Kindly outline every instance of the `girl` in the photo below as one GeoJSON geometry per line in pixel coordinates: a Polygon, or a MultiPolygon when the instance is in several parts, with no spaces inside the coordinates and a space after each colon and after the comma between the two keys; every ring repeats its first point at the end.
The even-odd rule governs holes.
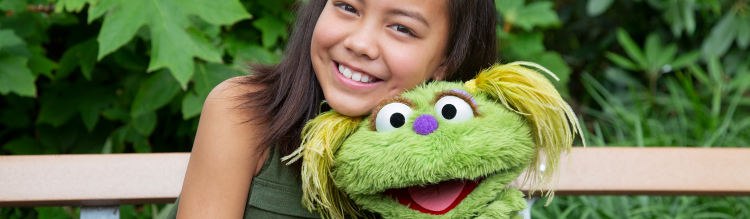
{"type": "Polygon", "coordinates": [[[180,198],[170,214],[170,218],[238,218],[242,217],[281,218],[318,217],[318,213],[310,212],[301,205],[301,183],[298,168],[281,164],[280,159],[300,146],[300,130],[306,122],[317,115],[320,104],[324,98],[332,109],[349,116],[366,115],[381,101],[430,80],[469,80],[478,71],[496,62],[496,14],[493,0],[310,0],[297,11],[297,19],[281,63],[275,66],[254,66],[255,75],[230,79],[215,87],[205,102],[180,198]]]}

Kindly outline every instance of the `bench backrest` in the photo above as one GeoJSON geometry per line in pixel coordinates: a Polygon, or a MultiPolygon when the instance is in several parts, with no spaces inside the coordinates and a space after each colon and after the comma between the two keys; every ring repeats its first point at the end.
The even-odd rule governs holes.
{"type": "MultiPolygon", "coordinates": [[[[164,153],[156,154],[77,155],[5,156],[0,156],[0,207],[45,206],[105,206],[110,205],[172,203],[180,192],[190,153],[164,153]]],[[[745,196],[750,195],[750,164],[750,148],[636,148],[591,147],[587,148],[575,148],[564,159],[556,195],[700,195],[745,196]]]]}

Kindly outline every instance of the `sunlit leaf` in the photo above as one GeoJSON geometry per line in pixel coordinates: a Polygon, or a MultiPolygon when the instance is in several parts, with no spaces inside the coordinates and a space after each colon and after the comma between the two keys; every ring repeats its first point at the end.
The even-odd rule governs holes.
{"type": "Polygon", "coordinates": [[[662,50],[661,43],[659,36],[657,33],[652,33],[647,36],[644,47],[646,60],[649,65],[647,66],[650,67],[659,67],[657,61],[660,58],[662,50]]]}
{"type": "Polygon", "coordinates": [[[0,56],[0,94],[5,95],[11,92],[13,92],[21,96],[34,97],[36,96],[36,86],[34,83],[35,79],[32,72],[27,67],[27,59],[18,57],[4,57],[0,56]]]}
{"type": "Polygon", "coordinates": [[[49,78],[54,80],[54,76],[52,75],[52,71],[58,68],[58,65],[53,61],[46,57],[44,49],[39,45],[30,46],[31,56],[27,65],[34,75],[36,76],[40,74],[44,75],[49,78]]]}
{"type": "Polygon", "coordinates": [[[556,12],[553,10],[554,3],[549,1],[539,1],[527,5],[518,11],[517,19],[515,25],[520,27],[527,31],[537,26],[544,27],[559,24],[560,22],[556,12]]]}
{"type": "Polygon", "coordinates": [[[269,16],[265,16],[259,19],[258,19],[253,22],[253,26],[260,30],[262,33],[262,43],[264,47],[269,48],[276,45],[278,39],[280,38],[285,39],[287,34],[286,27],[285,23],[277,18],[269,16]]]}
{"type": "Polygon", "coordinates": [[[699,58],[700,60],[701,55],[700,51],[696,50],[695,50],[682,55],[678,57],[671,63],[671,67],[674,69],[678,69],[683,68],[698,61],[699,58]]]}
{"type": "Polygon", "coordinates": [[[736,13],[728,13],[712,28],[708,37],[704,39],[703,43],[701,46],[701,50],[706,57],[713,56],[721,57],[727,51],[737,35],[738,31],[738,28],[736,28],[736,13]]]}
{"type": "Polygon", "coordinates": [[[592,17],[598,16],[599,15],[606,11],[611,5],[614,1],[615,0],[588,0],[587,5],[587,14],[592,17]]]}
{"type": "Polygon", "coordinates": [[[183,89],[187,89],[187,84],[193,74],[193,57],[216,62],[221,61],[221,57],[214,50],[208,49],[200,42],[196,42],[196,38],[201,41],[201,37],[192,36],[185,30],[189,24],[188,15],[196,15],[210,23],[217,25],[227,25],[251,17],[237,0],[187,0],[183,1],[169,0],[132,0],[128,1],[120,0],[110,0],[118,3],[100,4],[94,5],[90,10],[96,11],[99,16],[104,10],[113,9],[105,18],[98,38],[99,46],[98,59],[101,59],[126,43],[133,37],[141,26],[147,25],[150,31],[152,50],[148,71],[154,71],[166,67],[170,70],[183,89]]]}
{"type": "Polygon", "coordinates": [[[86,3],[91,4],[93,4],[97,2],[97,0],[58,0],[56,3],[55,12],[58,13],[62,12],[63,10],[69,12],[80,12],[84,7],[86,3]]]}

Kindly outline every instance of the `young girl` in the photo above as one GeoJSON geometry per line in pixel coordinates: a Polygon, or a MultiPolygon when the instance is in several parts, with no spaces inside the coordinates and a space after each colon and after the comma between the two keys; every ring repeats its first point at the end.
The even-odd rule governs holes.
{"type": "Polygon", "coordinates": [[[169,217],[190,218],[282,218],[319,217],[316,212],[310,212],[301,205],[301,184],[298,167],[284,165],[279,159],[299,147],[301,129],[307,121],[317,115],[323,99],[331,108],[345,115],[355,116],[368,114],[379,102],[430,80],[467,80],[496,61],[496,15],[494,0],[310,0],[298,10],[297,19],[281,63],[275,66],[255,66],[254,75],[227,80],[215,88],[205,102],[180,198],[169,217]]]}

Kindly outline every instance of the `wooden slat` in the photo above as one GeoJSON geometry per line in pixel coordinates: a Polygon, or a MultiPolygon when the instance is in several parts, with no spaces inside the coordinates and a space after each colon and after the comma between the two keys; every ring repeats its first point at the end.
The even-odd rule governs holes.
{"type": "MultiPolygon", "coordinates": [[[[11,156],[0,156],[0,207],[44,206],[67,205],[96,206],[127,204],[171,203],[179,195],[189,157],[189,153],[170,153],[166,154],[73,155],[11,156]]],[[[590,147],[586,149],[574,148],[571,154],[564,157],[557,195],[699,195],[750,196],[750,172],[744,168],[750,167],[750,148],[612,148],[590,147]]]]}
{"type": "Polygon", "coordinates": [[[79,205],[84,206],[100,206],[124,204],[163,203],[172,203],[180,192],[190,153],[168,153],[158,154],[149,154],[85,155],[51,155],[29,156],[0,156],[0,207],[49,206],[79,205]]]}
{"type": "Polygon", "coordinates": [[[688,195],[711,196],[750,196],[750,162],[750,148],[683,148],[665,147],[643,148],[608,147],[589,147],[585,148],[574,148],[570,155],[562,158],[563,163],[556,195],[688,195]]]}

